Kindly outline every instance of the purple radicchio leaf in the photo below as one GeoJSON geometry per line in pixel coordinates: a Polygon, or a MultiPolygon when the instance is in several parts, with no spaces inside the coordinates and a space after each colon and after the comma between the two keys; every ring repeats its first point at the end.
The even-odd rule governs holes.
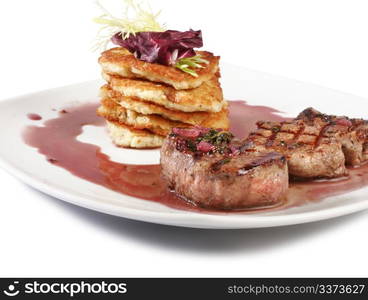
{"type": "Polygon", "coordinates": [[[196,31],[192,30],[182,32],[173,30],[169,30],[162,32],[140,32],[123,39],[121,33],[115,34],[112,38],[113,43],[127,49],[139,59],[151,63],[157,63],[165,65],[174,65],[180,58],[192,57],[196,55],[196,54],[193,48],[199,48],[203,46],[202,35],[200,30],[196,31]]]}

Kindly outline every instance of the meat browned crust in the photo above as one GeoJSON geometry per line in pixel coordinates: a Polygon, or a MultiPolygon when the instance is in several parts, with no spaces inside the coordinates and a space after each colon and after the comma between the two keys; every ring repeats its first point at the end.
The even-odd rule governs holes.
{"type": "Polygon", "coordinates": [[[235,139],[230,132],[199,127],[187,128],[174,128],[172,132],[165,140],[161,149],[161,164],[163,176],[174,191],[181,196],[201,206],[222,209],[237,209],[275,205],[282,202],[286,195],[288,187],[288,173],[294,177],[311,178],[333,178],[347,175],[346,165],[356,166],[368,161],[368,122],[362,119],[351,119],[344,117],[323,114],[312,108],[307,108],[292,121],[277,122],[261,121],[257,122],[257,129],[242,141],[235,139]]]}
{"type": "Polygon", "coordinates": [[[362,119],[350,118],[343,116],[338,117],[338,116],[322,114],[313,108],[308,108],[298,115],[297,119],[303,120],[309,124],[313,124],[317,122],[324,122],[325,127],[324,134],[330,136],[335,136],[338,141],[342,144],[342,149],[344,153],[346,165],[357,166],[363,163],[368,159],[367,154],[368,130],[368,121],[362,119]]]}
{"type": "Polygon", "coordinates": [[[282,154],[274,152],[266,153],[239,153],[236,149],[237,141],[232,138],[224,139],[216,144],[216,148],[210,146],[210,142],[205,142],[204,136],[208,136],[208,132],[196,136],[190,133],[190,137],[184,137],[180,135],[180,129],[176,135],[175,131],[166,138],[161,149],[161,162],[162,174],[171,188],[178,194],[202,207],[221,209],[239,209],[272,206],[282,203],[285,197],[288,186],[288,173],[286,159],[282,154]]]}
{"type": "Polygon", "coordinates": [[[332,178],[347,175],[346,165],[356,166],[364,162],[367,158],[366,150],[368,131],[368,126],[367,122],[361,119],[350,119],[346,117],[340,117],[323,114],[312,108],[308,108],[300,113],[297,118],[291,121],[277,122],[261,121],[257,122],[257,130],[252,133],[245,141],[240,152],[279,152],[287,157],[290,175],[306,178],[332,178]]]}

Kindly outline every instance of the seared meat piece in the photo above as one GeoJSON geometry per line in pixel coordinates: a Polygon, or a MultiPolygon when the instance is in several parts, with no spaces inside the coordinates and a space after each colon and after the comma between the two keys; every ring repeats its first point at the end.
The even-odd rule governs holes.
{"type": "Polygon", "coordinates": [[[273,152],[265,153],[240,153],[238,141],[234,140],[230,133],[219,130],[211,130],[197,127],[189,129],[182,129],[174,128],[172,133],[167,137],[161,149],[161,164],[163,177],[168,181],[170,187],[178,194],[202,207],[221,209],[237,209],[269,206],[279,204],[284,200],[288,187],[288,172],[285,157],[281,154],[273,152]]]}
{"type": "Polygon", "coordinates": [[[368,121],[361,119],[350,119],[344,116],[340,117],[331,115],[324,115],[312,108],[308,108],[299,114],[297,118],[304,121],[308,124],[322,123],[325,127],[324,134],[330,136],[335,136],[339,142],[341,142],[343,151],[345,156],[345,165],[358,166],[368,159],[366,151],[368,139],[368,121]]]}
{"type": "Polygon", "coordinates": [[[297,118],[291,121],[279,122],[273,122],[261,121],[257,122],[258,129],[247,138],[241,148],[241,152],[272,152],[276,151],[285,155],[288,161],[289,173],[294,176],[308,178],[332,178],[346,175],[347,171],[344,165],[358,165],[367,159],[367,148],[366,143],[368,135],[368,123],[363,120],[341,117],[325,115],[311,108],[309,108],[300,113],[297,118]]]}
{"type": "Polygon", "coordinates": [[[291,176],[306,178],[332,178],[347,175],[346,165],[356,166],[368,160],[368,121],[321,114],[312,108],[308,108],[301,113],[293,121],[275,122],[261,121],[257,122],[258,128],[243,141],[235,140],[230,132],[196,127],[192,128],[174,128],[172,133],[166,139],[161,149],[161,159],[162,173],[168,182],[170,187],[180,195],[204,207],[227,209],[236,209],[274,205],[281,202],[284,198],[288,187],[288,170],[291,176]]]}

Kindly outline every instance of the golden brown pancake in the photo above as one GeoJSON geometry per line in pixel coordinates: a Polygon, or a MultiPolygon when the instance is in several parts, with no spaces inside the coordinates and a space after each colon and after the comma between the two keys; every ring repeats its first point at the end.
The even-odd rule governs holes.
{"type": "Polygon", "coordinates": [[[161,146],[164,140],[163,136],[153,134],[153,133],[146,130],[135,129],[127,125],[121,123],[115,122],[107,121],[107,127],[111,138],[114,143],[118,146],[124,147],[139,148],[156,148],[161,146]]]}
{"type": "Polygon", "coordinates": [[[139,79],[131,79],[118,76],[110,75],[103,73],[103,77],[114,91],[118,92],[125,96],[138,98],[143,101],[148,101],[165,107],[169,109],[187,112],[203,111],[212,112],[217,112],[221,111],[225,103],[223,96],[221,87],[219,82],[218,75],[214,75],[211,79],[205,82],[197,88],[184,90],[177,90],[170,86],[163,84],[155,83],[139,79]]]}
{"type": "Polygon", "coordinates": [[[117,122],[125,124],[130,126],[136,129],[147,129],[153,133],[159,135],[165,136],[170,133],[171,129],[174,127],[189,127],[192,125],[179,122],[169,120],[161,117],[157,115],[144,115],[136,112],[132,110],[126,109],[111,99],[106,98],[101,100],[102,105],[98,108],[97,113],[102,117],[109,121],[117,122]]]}
{"type": "Polygon", "coordinates": [[[167,66],[155,63],[148,63],[138,59],[126,49],[121,47],[116,47],[103,52],[100,58],[98,59],[104,73],[129,78],[142,78],[151,81],[164,83],[174,87],[176,90],[197,88],[203,83],[211,79],[218,70],[219,58],[221,57],[215,56],[211,52],[202,51],[197,51],[195,52],[210,63],[206,64],[203,64],[204,68],[199,68],[195,69],[199,77],[195,77],[176,68],[171,66],[167,66]]]}
{"type": "Polygon", "coordinates": [[[139,100],[138,98],[128,97],[123,96],[119,93],[112,90],[108,85],[104,85],[101,89],[101,94],[102,98],[109,98],[116,102],[128,110],[132,110],[145,115],[159,115],[164,118],[189,124],[212,128],[221,128],[225,130],[229,128],[228,111],[227,106],[217,113],[199,112],[194,112],[190,113],[171,110],[159,105],[139,100]]]}

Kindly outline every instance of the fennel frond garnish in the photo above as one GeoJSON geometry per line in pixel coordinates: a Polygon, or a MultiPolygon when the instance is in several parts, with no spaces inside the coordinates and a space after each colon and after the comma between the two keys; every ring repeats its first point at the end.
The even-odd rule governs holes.
{"type": "Polygon", "coordinates": [[[198,77],[198,75],[196,71],[191,68],[204,68],[204,66],[200,64],[209,64],[209,62],[201,57],[200,55],[195,55],[197,56],[182,58],[177,61],[174,66],[182,71],[191,75],[194,77],[198,77]]]}
{"type": "Polygon", "coordinates": [[[96,50],[106,49],[111,37],[117,33],[121,33],[122,38],[125,39],[132,35],[134,35],[139,32],[145,32],[149,31],[158,32],[165,31],[165,25],[158,22],[157,20],[160,14],[160,11],[154,13],[150,7],[144,8],[142,3],[138,3],[133,0],[123,0],[125,8],[120,17],[115,16],[109,11],[97,0],[97,4],[102,11],[102,15],[92,20],[102,26],[98,33],[96,45],[92,48],[96,50]]]}

